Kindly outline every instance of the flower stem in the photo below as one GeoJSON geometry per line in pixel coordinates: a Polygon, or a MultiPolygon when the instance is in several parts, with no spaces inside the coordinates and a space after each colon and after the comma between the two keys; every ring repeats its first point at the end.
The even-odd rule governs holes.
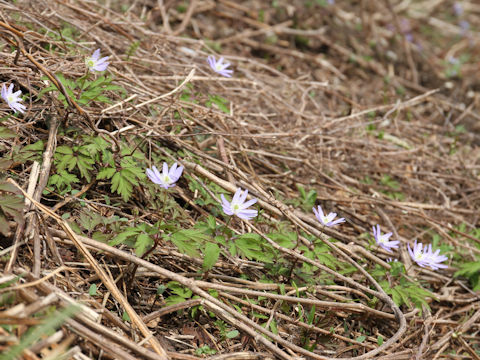
{"type": "Polygon", "coordinates": [[[163,220],[164,215],[166,207],[167,197],[167,191],[169,190],[165,189],[163,192],[163,206],[160,214],[160,218],[163,220]]]}

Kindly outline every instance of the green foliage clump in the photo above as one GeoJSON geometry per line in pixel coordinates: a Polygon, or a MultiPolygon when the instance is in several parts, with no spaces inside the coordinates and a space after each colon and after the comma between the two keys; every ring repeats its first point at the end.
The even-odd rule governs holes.
{"type": "Polygon", "coordinates": [[[124,201],[128,201],[132,194],[134,187],[138,186],[145,178],[143,162],[145,158],[142,152],[133,149],[129,146],[125,144],[121,144],[121,148],[119,153],[112,152],[112,144],[100,137],[94,137],[85,135],[79,137],[79,140],[73,145],[62,145],[56,148],[54,156],[54,163],[57,170],[56,174],[52,175],[49,180],[49,186],[55,186],[58,191],[63,194],[72,190],[72,185],[79,182],[79,177],[83,178],[90,182],[94,176],[98,180],[110,180],[112,194],[114,191],[121,196],[124,201]]]}
{"type": "MultiPolygon", "coordinates": [[[[112,83],[113,77],[101,76],[94,80],[87,80],[88,74],[78,79],[66,79],[63,74],[59,73],[55,77],[60,81],[69,97],[75,100],[79,105],[86,105],[93,101],[108,104],[112,103],[111,99],[104,94],[108,91],[120,94],[124,94],[127,92],[121,87],[112,83]]],[[[54,84],[51,85],[41,90],[38,95],[39,99],[44,94],[50,91],[57,91],[59,92],[57,96],[58,100],[62,102],[65,107],[69,106],[64,94],[60,92],[54,84]]],[[[49,80],[45,76],[42,80],[49,80]]]]}
{"type": "Polygon", "coordinates": [[[474,261],[472,262],[467,262],[460,265],[460,269],[453,275],[456,277],[462,276],[467,278],[474,291],[480,291],[480,261],[474,261]]]}
{"type": "Polygon", "coordinates": [[[405,305],[409,307],[416,307],[422,312],[424,307],[430,310],[430,307],[426,299],[430,298],[435,299],[434,294],[420,285],[419,283],[410,279],[405,276],[405,270],[404,266],[401,262],[395,261],[390,263],[391,269],[387,275],[387,270],[378,264],[371,272],[387,294],[390,295],[397,306],[405,305]],[[394,282],[398,284],[393,285],[394,282]]]}

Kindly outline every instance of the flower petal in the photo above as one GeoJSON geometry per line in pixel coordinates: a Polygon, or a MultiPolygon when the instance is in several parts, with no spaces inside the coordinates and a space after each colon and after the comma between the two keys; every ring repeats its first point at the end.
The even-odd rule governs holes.
{"type": "Polygon", "coordinates": [[[212,69],[216,69],[215,68],[216,61],[214,56],[211,55],[207,57],[207,61],[212,69]]]}
{"type": "Polygon", "coordinates": [[[242,195],[242,190],[239,188],[238,188],[235,193],[232,199],[232,204],[238,204],[239,202],[239,200],[242,195]]]}
{"type": "Polygon", "coordinates": [[[240,209],[242,209],[242,210],[247,208],[251,206],[257,202],[259,200],[255,198],[256,199],[252,199],[240,205],[240,209]]]}
{"type": "Polygon", "coordinates": [[[165,161],[163,164],[162,172],[162,176],[164,176],[168,175],[168,165],[165,161]]]}
{"type": "Polygon", "coordinates": [[[91,59],[94,59],[92,60],[97,61],[100,56],[100,48],[99,48],[95,50],[91,57],[91,59]]]}
{"type": "Polygon", "coordinates": [[[249,220],[257,216],[258,215],[258,211],[256,210],[242,210],[237,213],[237,216],[242,219],[249,220]]]}
{"type": "Polygon", "coordinates": [[[246,199],[248,194],[248,190],[245,190],[241,195],[238,200],[239,204],[240,205],[244,203],[246,199]]]}

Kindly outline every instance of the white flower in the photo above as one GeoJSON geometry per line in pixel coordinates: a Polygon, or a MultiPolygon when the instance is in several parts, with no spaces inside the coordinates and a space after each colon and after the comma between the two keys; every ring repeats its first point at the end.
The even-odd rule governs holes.
{"type": "Polygon", "coordinates": [[[382,235],[381,232],[380,227],[377,223],[376,228],[374,225],[373,228],[373,233],[375,240],[377,244],[387,251],[391,253],[391,249],[394,248],[398,248],[399,241],[389,241],[389,239],[392,235],[392,233],[390,232],[382,235]]]}
{"type": "Polygon", "coordinates": [[[439,255],[440,250],[438,248],[434,254],[431,243],[423,248],[423,243],[417,243],[415,239],[413,251],[408,243],[408,250],[412,260],[416,262],[419,266],[424,267],[429,267],[433,270],[437,270],[440,268],[447,268],[448,266],[440,263],[448,259],[445,255],[439,255]]]}
{"type": "Polygon", "coordinates": [[[334,220],[337,215],[338,214],[332,212],[325,216],[321,206],[319,204],[318,209],[318,210],[313,207],[313,211],[317,219],[325,226],[329,227],[334,226],[340,223],[345,222],[345,218],[340,218],[336,220],[334,220]]]}
{"type": "Polygon", "coordinates": [[[227,77],[231,77],[233,72],[233,70],[227,69],[230,65],[230,63],[226,62],[224,62],[224,58],[222,57],[217,61],[215,57],[211,55],[207,57],[207,61],[212,69],[213,70],[217,73],[223,76],[227,77]]]}
{"type": "Polygon", "coordinates": [[[181,166],[177,168],[178,164],[174,163],[169,171],[166,161],[163,164],[163,170],[161,174],[158,169],[154,166],[150,169],[146,170],[147,175],[151,181],[157,184],[166,189],[170,188],[175,186],[175,184],[178,180],[182,174],[184,168],[181,166]]]}
{"type": "Polygon", "coordinates": [[[246,202],[245,201],[247,197],[248,190],[242,191],[239,187],[235,193],[231,202],[228,202],[225,198],[223,194],[221,194],[222,204],[223,211],[228,215],[235,215],[244,220],[249,220],[257,216],[258,210],[246,209],[257,202],[257,199],[252,199],[246,202]]]}
{"type": "Polygon", "coordinates": [[[20,101],[23,101],[20,97],[23,91],[19,90],[17,92],[13,93],[14,84],[12,82],[8,88],[8,90],[5,85],[5,84],[2,85],[1,96],[12,110],[17,111],[24,113],[25,109],[26,109],[25,105],[21,104],[20,105],[20,101]]]}
{"type": "Polygon", "coordinates": [[[109,57],[104,57],[100,59],[100,49],[96,49],[91,57],[86,58],[85,63],[86,61],[86,66],[92,71],[105,71],[109,64],[107,61],[109,57]]]}

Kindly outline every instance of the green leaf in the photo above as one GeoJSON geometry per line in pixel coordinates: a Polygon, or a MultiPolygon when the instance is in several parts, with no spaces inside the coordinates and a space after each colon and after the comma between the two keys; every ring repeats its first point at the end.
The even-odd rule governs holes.
{"type": "Polygon", "coordinates": [[[16,133],[9,129],[5,127],[0,127],[0,138],[14,138],[18,136],[16,133]]]}
{"type": "Polygon", "coordinates": [[[90,296],[94,296],[97,295],[97,288],[96,284],[92,284],[89,288],[89,294],[90,296]]]}
{"type": "Polygon", "coordinates": [[[10,192],[12,193],[21,194],[21,192],[17,187],[10,183],[3,181],[4,182],[0,182],[0,191],[10,192]]]}
{"type": "Polygon", "coordinates": [[[21,215],[18,213],[23,209],[24,205],[24,202],[22,198],[17,195],[7,194],[1,194],[0,197],[0,208],[6,213],[16,218],[16,220],[20,220],[21,215]]]}
{"type": "Polygon", "coordinates": [[[254,259],[255,260],[263,262],[272,263],[273,259],[273,253],[267,250],[263,245],[263,239],[257,234],[248,233],[241,236],[235,240],[235,247],[239,250],[241,254],[250,260],[254,259]]]}
{"type": "Polygon", "coordinates": [[[316,310],[314,305],[313,305],[308,314],[307,319],[307,324],[311,325],[311,323],[312,325],[315,318],[315,312],[316,310]]]}
{"type": "Polygon", "coordinates": [[[28,145],[23,148],[22,147],[22,151],[43,151],[44,149],[44,142],[41,140],[40,140],[36,142],[28,145]]]}
{"type": "Polygon", "coordinates": [[[239,335],[239,331],[237,330],[234,330],[230,331],[225,334],[226,338],[232,339],[233,338],[237,337],[239,335]]]}
{"type": "Polygon", "coordinates": [[[213,243],[208,242],[205,248],[203,264],[202,263],[202,268],[205,272],[209,270],[214,266],[218,259],[220,253],[220,249],[218,245],[214,243],[213,243]]]}
{"type": "Polygon", "coordinates": [[[207,219],[207,223],[209,228],[213,230],[217,229],[216,228],[216,220],[214,216],[210,215],[209,215],[207,219]]]}
{"type": "Polygon", "coordinates": [[[380,335],[378,335],[377,340],[378,347],[379,346],[381,346],[383,344],[384,340],[382,336],[380,335]]]}
{"type": "Polygon", "coordinates": [[[171,295],[165,299],[165,305],[168,306],[169,306],[185,302],[186,300],[186,299],[180,296],[175,295],[171,295]]]}
{"type": "Polygon", "coordinates": [[[393,288],[391,289],[392,293],[392,299],[395,303],[397,306],[401,306],[403,303],[402,297],[398,289],[393,288]]]}
{"type": "Polygon", "coordinates": [[[209,239],[209,236],[195,229],[183,229],[171,235],[171,241],[178,247],[179,251],[193,257],[200,257],[198,250],[199,243],[200,243],[209,239]]]}
{"type": "Polygon", "coordinates": [[[109,179],[113,177],[116,172],[116,169],[114,168],[105,168],[101,170],[100,170],[96,177],[98,180],[105,179],[109,179]]]}
{"type": "Polygon", "coordinates": [[[75,167],[77,162],[75,157],[72,155],[65,155],[61,157],[59,157],[59,161],[57,164],[57,168],[61,171],[67,169],[70,171],[72,171],[75,167]]]}
{"type": "Polygon", "coordinates": [[[95,160],[91,158],[88,152],[85,148],[78,148],[78,150],[73,150],[77,147],[72,148],[67,146],[60,146],[56,149],[54,157],[56,162],[57,169],[62,170],[67,169],[70,173],[76,166],[80,172],[81,176],[85,178],[88,182],[91,180],[90,170],[92,170],[95,160]]]}
{"type": "Polygon", "coordinates": [[[37,97],[39,100],[46,92],[53,91],[58,91],[57,87],[55,85],[51,85],[47,87],[42,89],[38,94],[37,97]]]}
{"type": "Polygon", "coordinates": [[[336,269],[336,263],[337,263],[336,259],[333,255],[326,253],[318,253],[317,256],[318,261],[322,264],[327,266],[332,269],[336,269]]]}
{"type": "Polygon", "coordinates": [[[25,276],[25,273],[22,274],[17,276],[10,280],[0,283],[0,289],[4,289],[7,288],[16,283],[22,278],[25,276]]]}
{"type": "Polygon", "coordinates": [[[212,104],[215,104],[222,111],[227,114],[230,114],[230,110],[228,106],[228,100],[227,100],[220,96],[216,95],[209,95],[209,100],[204,104],[208,107],[212,107],[212,104]]]}
{"type": "Polygon", "coordinates": [[[72,184],[80,182],[76,175],[66,172],[68,171],[62,170],[58,170],[58,174],[53,174],[55,175],[50,176],[48,184],[51,185],[55,185],[58,190],[61,191],[65,190],[70,191],[72,187],[71,186],[72,184]]]}
{"type": "Polygon", "coordinates": [[[381,183],[395,190],[396,190],[400,189],[400,185],[397,181],[393,179],[388,175],[384,175],[380,180],[381,183]]]}
{"type": "Polygon", "coordinates": [[[302,199],[306,199],[306,192],[304,187],[300,184],[296,184],[296,186],[299,192],[302,199]]]}
{"type": "Polygon", "coordinates": [[[116,235],[109,243],[110,246],[113,246],[125,243],[127,239],[137,235],[142,232],[142,230],[138,228],[134,227],[129,227],[124,231],[116,235]]]}
{"type": "Polygon", "coordinates": [[[120,86],[116,85],[107,85],[103,87],[104,92],[105,91],[112,91],[119,92],[123,93],[127,91],[126,90],[120,86]]]}
{"type": "Polygon", "coordinates": [[[78,156],[77,159],[77,166],[79,170],[81,175],[89,182],[91,181],[91,176],[89,170],[93,170],[93,166],[92,165],[96,162],[92,159],[84,156],[78,156]]]}
{"type": "Polygon", "coordinates": [[[95,100],[99,102],[102,102],[108,104],[112,103],[112,101],[110,99],[103,95],[101,95],[95,98],[95,100]]]}
{"type": "Polygon", "coordinates": [[[68,155],[72,155],[73,153],[73,149],[67,146],[63,145],[56,148],[56,153],[61,154],[68,155]]]}
{"type": "Polygon", "coordinates": [[[137,256],[141,257],[146,251],[149,248],[154,244],[154,241],[146,234],[139,234],[137,238],[135,245],[135,252],[137,256]]]}
{"type": "Polygon", "coordinates": [[[104,81],[105,83],[106,78],[105,76],[101,76],[96,79],[96,80],[91,83],[90,82],[89,88],[95,88],[102,84],[104,81]]]}
{"type": "Polygon", "coordinates": [[[297,242],[297,234],[293,232],[289,232],[287,233],[272,233],[268,234],[268,237],[279,245],[285,248],[291,249],[295,247],[297,242]]]}
{"type": "Polygon", "coordinates": [[[120,195],[121,195],[123,200],[128,201],[133,191],[133,187],[131,182],[130,182],[128,177],[126,175],[125,177],[126,173],[124,170],[119,171],[121,172],[116,172],[113,176],[112,180],[111,185],[112,192],[116,192],[120,195]]]}
{"type": "Polygon", "coordinates": [[[270,323],[270,329],[272,332],[273,333],[278,335],[278,329],[277,324],[275,320],[272,320],[270,323]]]}
{"type": "Polygon", "coordinates": [[[185,287],[179,283],[175,281],[171,281],[167,284],[168,290],[169,288],[172,292],[172,293],[182,297],[185,299],[188,299],[192,297],[193,293],[191,290],[185,287]]]}
{"type": "MultiPolygon", "coordinates": [[[[24,206],[24,202],[21,197],[13,194],[4,193],[0,195],[0,231],[3,235],[7,236],[9,232],[9,224],[7,219],[5,215],[9,215],[13,217],[17,223],[21,223],[23,221],[22,214],[22,210],[24,206]]],[[[7,184],[3,183],[5,188],[7,184]]]]}
{"type": "Polygon", "coordinates": [[[359,335],[356,339],[356,341],[361,343],[365,341],[366,337],[367,336],[362,335],[360,337],[359,335]]]}
{"type": "Polygon", "coordinates": [[[456,271],[454,275],[456,277],[462,276],[469,277],[479,272],[480,272],[480,261],[476,261],[478,262],[467,262],[463,264],[460,265],[460,270],[456,271]]]}

